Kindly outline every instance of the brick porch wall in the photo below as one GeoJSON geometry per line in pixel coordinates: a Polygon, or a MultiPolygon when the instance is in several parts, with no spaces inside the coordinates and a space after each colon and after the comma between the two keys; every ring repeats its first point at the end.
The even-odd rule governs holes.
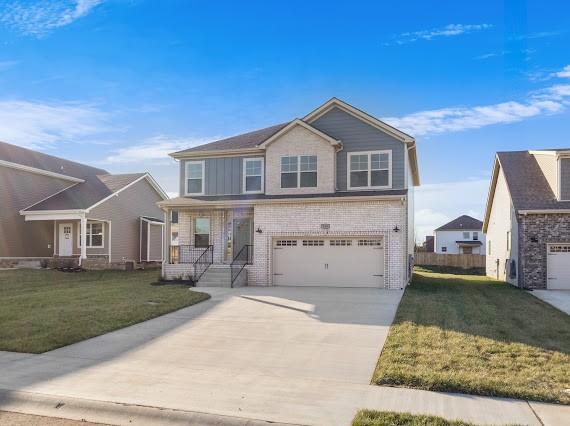
{"type": "Polygon", "coordinates": [[[404,288],[406,279],[406,240],[407,236],[405,204],[400,201],[368,201],[358,202],[338,201],[322,203],[256,205],[254,209],[254,228],[261,228],[262,233],[254,233],[254,264],[249,267],[249,285],[272,285],[272,274],[271,267],[273,238],[280,236],[339,236],[343,235],[366,236],[383,236],[384,242],[386,288],[404,288]],[[327,232],[321,229],[321,224],[330,224],[330,228],[327,232]],[[392,230],[397,226],[401,231],[396,233],[392,230]]]}
{"type": "Polygon", "coordinates": [[[570,214],[534,214],[524,215],[518,214],[519,232],[519,275],[520,273],[519,285],[524,288],[537,289],[545,289],[547,286],[547,244],[552,243],[570,243],[570,214]],[[535,243],[531,240],[536,237],[535,243]]]}

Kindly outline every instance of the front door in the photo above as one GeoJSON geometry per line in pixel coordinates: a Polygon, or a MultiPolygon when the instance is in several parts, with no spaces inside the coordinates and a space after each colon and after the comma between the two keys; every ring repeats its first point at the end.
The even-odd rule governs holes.
{"type": "Polygon", "coordinates": [[[252,243],[252,222],[251,218],[241,218],[239,219],[234,219],[233,224],[233,258],[235,258],[244,246],[252,243]]]}
{"type": "Polygon", "coordinates": [[[59,226],[59,256],[72,256],[72,244],[73,240],[72,235],[72,223],[60,223],[59,226]]]}

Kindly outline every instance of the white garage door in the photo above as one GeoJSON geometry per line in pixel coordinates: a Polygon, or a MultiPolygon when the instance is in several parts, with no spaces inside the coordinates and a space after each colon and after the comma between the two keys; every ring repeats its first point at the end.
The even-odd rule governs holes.
{"type": "Polygon", "coordinates": [[[566,290],[570,290],[570,244],[559,244],[555,245],[549,245],[547,249],[547,289],[566,290]]]}
{"type": "Polygon", "coordinates": [[[312,238],[291,238],[275,239],[274,244],[273,271],[274,275],[274,284],[289,286],[320,286],[343,287],[384,287],[384,253],[382,238],[312,238]]]}

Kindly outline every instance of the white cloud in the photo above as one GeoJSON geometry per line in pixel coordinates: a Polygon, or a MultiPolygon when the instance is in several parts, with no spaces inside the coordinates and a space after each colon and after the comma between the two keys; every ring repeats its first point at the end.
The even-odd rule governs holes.
{"type": "Polygon", "coordinates": [[[570,65],[567,65],[563,70],[556,73],[555,74],[556,77],[563,78],[570,78],[570,65]]]}
{"type": "Polygon", "coordinates": [[[411,32],[407,32],[399,34],[393,37],[395,39],[391,42],[385,43],[386,45],[395,44],[401,45],[414,42],[420,40],[425,40],[429,41],[441,37],[451,37],[492,28],[494,25],[486,24],[450,24],[443,27],[426,30],[411,32]]]}
{"type": "Polygon", "coordinates": [[[430,184],[424,184],[415,190],[415,227],[416,241],[420,243],[425,240],[425,235],[433,235],[433,230],[440,226],[461,215],[466,214],[482,220],[489,184],[489,179],[483,178],[475,178],[470,180],[430,184]]]}
{"type": "MultiPolygon", "coordinates": [[[[508,101],[489,105],[470,107],[453,107],[416,112],[402,117],[387,117],[382,120],[414,136],[418,136],[475,129],[491,125],[513,123],[544,114],[551,114],[563,111],[569,105],[570,97],[570,85],[561,84],[551,86],[529,94],[524,101],[508,101]]],[[[564,75],[568,66],[560,73],[564,75]]]]}
{"type": "Polygon", "coordinates": [[[168,154],[176,151],[185,149],[219,139],[219,137],[207,138],[174,138],[162,135],[149,138],[141,143],[116,150],[103,161],[107,164],[134,163],[150,163],[155,164],[159,162],[166,164],[170,163],[168,154]]]}
{"type": "Polygon", "coordinates": [[[35,149],[51,146],[58,142],[67,141],[74,141],[79,138],[100,133],[107,130],[107,115],[89,105],[74,103],[48,103],[13,100],[0,100],[0,140],[10,143],[35,149]]]}
{"type": "Polygon", "coordinates": [[[0,14],[0,23],[22,34],[40,37],[57,28],[65,26],[85,16],[93,9],[106,0],[45,0],[41,1],[35,0],[33,1],[14,1],[5,6],[3,11],[0,14]]]}

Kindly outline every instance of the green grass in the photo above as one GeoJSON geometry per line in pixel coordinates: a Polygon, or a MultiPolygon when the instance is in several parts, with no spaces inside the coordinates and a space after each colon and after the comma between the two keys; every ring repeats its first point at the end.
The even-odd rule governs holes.
{"type": "Polygon", "coordinates": [[[461,276],[420,272],[415,274],[411,285],[406,289],[374,374],[373,382],[379,385],[398,386],[440,391],[520,398],[525,399],[570,404],[570,317],[524,291],[501,282],[478,276],[461,276]]]}
{"type": "Polygon", "coordinates": [[[355,426],[474,426],[473,424],[459,421],[449,421],[440,417],[421,415],[414,415],[407,413],[400,413],[369,410],[360,410],[353,420],[352,425],[355,426]]]}
{"type": "Polygon", "coordinates": [[[209,298],[207,294],[191,291],[187,287],[174,285],[154,286],[149,284],[157,279],[158,271],[137,271],[133,272],[113,271],[94,271],[78,273],[67,273],[51,270],[17,270],[13,271],[0,271],[0,350],[17,352],[40,353],[64,346],[153,318],[199,302],[209,298]]]}

